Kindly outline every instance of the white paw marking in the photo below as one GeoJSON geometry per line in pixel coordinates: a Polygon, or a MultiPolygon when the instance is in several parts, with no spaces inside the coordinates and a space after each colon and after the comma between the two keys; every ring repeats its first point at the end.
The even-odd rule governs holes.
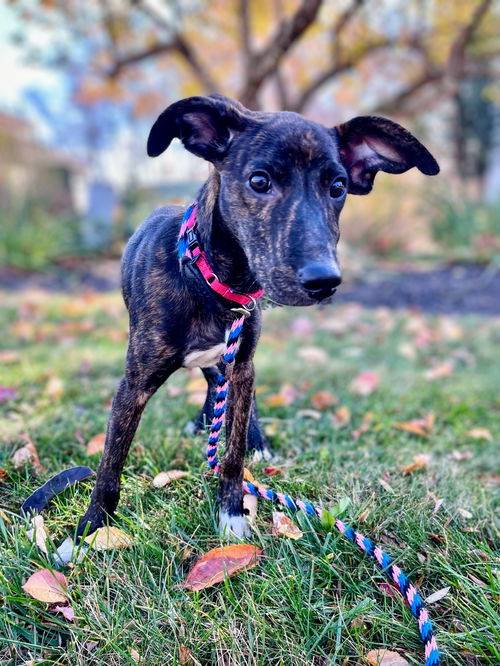
{"type": "Polygon", "coordinates": [[[266,447],[263,449],[255,450],[253,456],[253,461],[254,463],[258,463],[262,461],[262,460],[269,461],[273,459],[273,455],[270,450],[266,447]]]}
{"type": "Polygon", "coordinates": [[[80,562],[84,557],[88,547],[85,543],[82,543],[78,546],[75,545],[71,537],[67,537],[57,549],[53,556],[55,564],[59,566],[64,566],[71,562],[80,562]]]}
{"type": "Polygon", "coordinates": [[[248,538],[251,534],[251,532],[247,518],[244,516],[231,516],[225,512],[220,512],[219,517],[219,529],[221,536],[227,539],[239,539],[248,538]]]}

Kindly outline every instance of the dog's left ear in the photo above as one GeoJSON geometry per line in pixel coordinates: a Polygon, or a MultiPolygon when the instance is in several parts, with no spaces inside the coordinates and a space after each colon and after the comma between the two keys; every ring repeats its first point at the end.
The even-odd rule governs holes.
{"type": "Polygon", "coordinates": [[[355,194],[367,194],[371,191],[376,173],[380,170],[385,172],[399,174],[416,167],[425,175],[436,175],[439,171],[439,166],[429,151],[408,131],[400,125],[385,118],[370,116],[360,116],[334,128],[339,145],[341,160],[349,175],[349,192],[355,194]]]}
{"type": "Polygon", "coordinates": [[[155,157],[165,151],[175,137],[181,139],[186,149],[198,156],[212,162],[216,162],[224,157],[230,142],[232,132],[242,130],[250,120],[250,112],[240,104],[221,95],[213,95],[206,97],[192,97],[181,100],[172,104],[158,117],[149,134],[147,145],[148,156],[155,157]]]}

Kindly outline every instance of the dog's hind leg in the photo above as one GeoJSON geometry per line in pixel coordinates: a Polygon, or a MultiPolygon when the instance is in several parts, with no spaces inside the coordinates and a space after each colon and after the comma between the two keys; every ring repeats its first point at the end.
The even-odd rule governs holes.
{"type": "Polygon", "coordinates": [[[239,538],[245,537],[250,533],[248,523],[243,511],[243,494],[242,490],[244,459],[246,449],[248,429],[252,407],[254,384],[254,369],[252,360],[236,363],[232,370],[230,380],[230,389],[227,419],[227,441],[225,453],[221,464],[219,490],[219,523],[221,534],[227,537],[235,536],[239,538]]]}
{"type": "Polygon", "coordinates": [[[130,446],[139,423],[143,411],[149,399],[177,367],[171,362],[162,362],[161,365],[149,363],[147,373],[143,365],[139,366],[135,361],[130,361],[130,353],[126,373],[120,383],[112,405],[110,417],[108,423],[104,450],[97,473],[96,481],[89,507],[79,523],[76,534],[81,535],[86,529],[89,534],[104,524],[108,517],[112,516],[118,504],[120,492],[120,478],[130,446]],[[154,365],[154,370],[150,367],[154,365]]]}
{"type": "Polygon", "coordinates": [[[253,455],[253,462],[259,462],[263,460],[267,461],[271,460],[273,456],[267,439],[264,433],[261,425],[259,419],[256,399],[254,393],[252,404],[247,440],[247,452],[253,455]]]}

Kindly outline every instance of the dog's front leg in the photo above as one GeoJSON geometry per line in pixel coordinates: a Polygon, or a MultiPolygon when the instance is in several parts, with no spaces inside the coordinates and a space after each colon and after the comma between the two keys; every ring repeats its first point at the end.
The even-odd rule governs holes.
{"type": "Polygon", "coordinates": [[[226,448],[220,471],[219,500],[219,519],[220,531],[223,536],[242,538],[248,536],[250,532],[247,520],[243,512],[243,495],[242,490],[244,459],[246,447],[248,427],[252,406],[255,376],[253,362],[249,360],[235,364],[231,374],[231,385],[229,399],[229,407],[227,417],[227,439],[226,448]]]}

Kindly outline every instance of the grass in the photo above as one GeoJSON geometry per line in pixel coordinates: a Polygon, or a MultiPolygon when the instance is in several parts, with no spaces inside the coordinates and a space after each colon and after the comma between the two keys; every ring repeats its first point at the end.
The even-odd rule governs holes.
{"type": "MultiPolygon", "coordinates": [[[[180,645],[188,647],[195,664],[361,664],[369,650],[384,647],[399,651],[411,664],[420,663],[422,650],[412,616],[401,602],[383,592],[381,574],[343,538],[297,515],[304,537],[297,542],[271,536],[271,507],[260,503],[254,540],[266,553],[259,566],[204,592],[190,593],[178,587],[196,557],[221,543],[216,531],[215,481],[206,474],[202,456],[203,442],[183,435],[184,423],[196,413],[197,381],[180,372],[149,403],[125,468],[118,525],[134,539],[130,549],[89,554],[83,562],[66,569],[76,622],[70,624],[24,593],[21,586],[31,572],[51,564],[26,535],[27,523],[17,514],[21,501],[49,475],[74,464],[98,464],[98,457],[87,458],[84,443],[105,428],[110,400],[122,370],[126,333],[125,315],[118,294],[71,296],[36,293],[2,297],[0,349],[15,352],[5,356],[1,384],[17,389],[17,397],[2,404],[0,465],[7,473],[0,486],[3,517],[0,521],[0,663],[5,664],[135,664],[138,652],[144,665],[180,664],[180,645]],[[37,479],[29,466],[15,471],[10,460],[24,430],[33,438],[46,471],[37,479]],[[158,490],[150,486],[153,474],[173,467],[191,471],[189,477],[158,490]]],[[[448,585],[451,592],[430,608],[447,664],[499,664],[498,581],[494,502],[498,454],[500,377],[494,363],[498,347],[498,321],[474,318],[427,318],[404,312],[362,311],[350,305],[321,311],[275,311],[268,313],[256,361],[262,417],[282,475],[268,480],[271,486],[332,506],[344,497],[350,500],[343,518],[383,545],[419,586],[424,597],[448,585]],[[337,429],[331,419],[336,406],[311,413],[311,399],[318,390],[332,391],[351,412],[350,423],[337,429]],[[436,416],[433,431],[427,439],[396,429],[393,424],[432,413],[436,416]],[[358,396],[349,388],[352,378],[365,369],[378,373],[381,385],[367,397],[358,396]],[[426,468],[406,476],[400,470],[421,452],[432,456],[426,468]],[[453,374],[431,381],[424,374],[432,366],[452,362],[453,374]],[[285,382],[297,388],[293,405],[276,398],[285,382]],[[373,415],[368,431],[356,440],[352,435],[368,411],[373,415]],[[493,440],[472,438],[468,433],[479,426],[490,431],[493,440]]],[[[45,525],[56,546],[84,511],[92,485],[85,483],[57,498],[45,513],[45,525]]],[[[257,479],[266,479],[261,465],[250,466],[257,479]]]]}

